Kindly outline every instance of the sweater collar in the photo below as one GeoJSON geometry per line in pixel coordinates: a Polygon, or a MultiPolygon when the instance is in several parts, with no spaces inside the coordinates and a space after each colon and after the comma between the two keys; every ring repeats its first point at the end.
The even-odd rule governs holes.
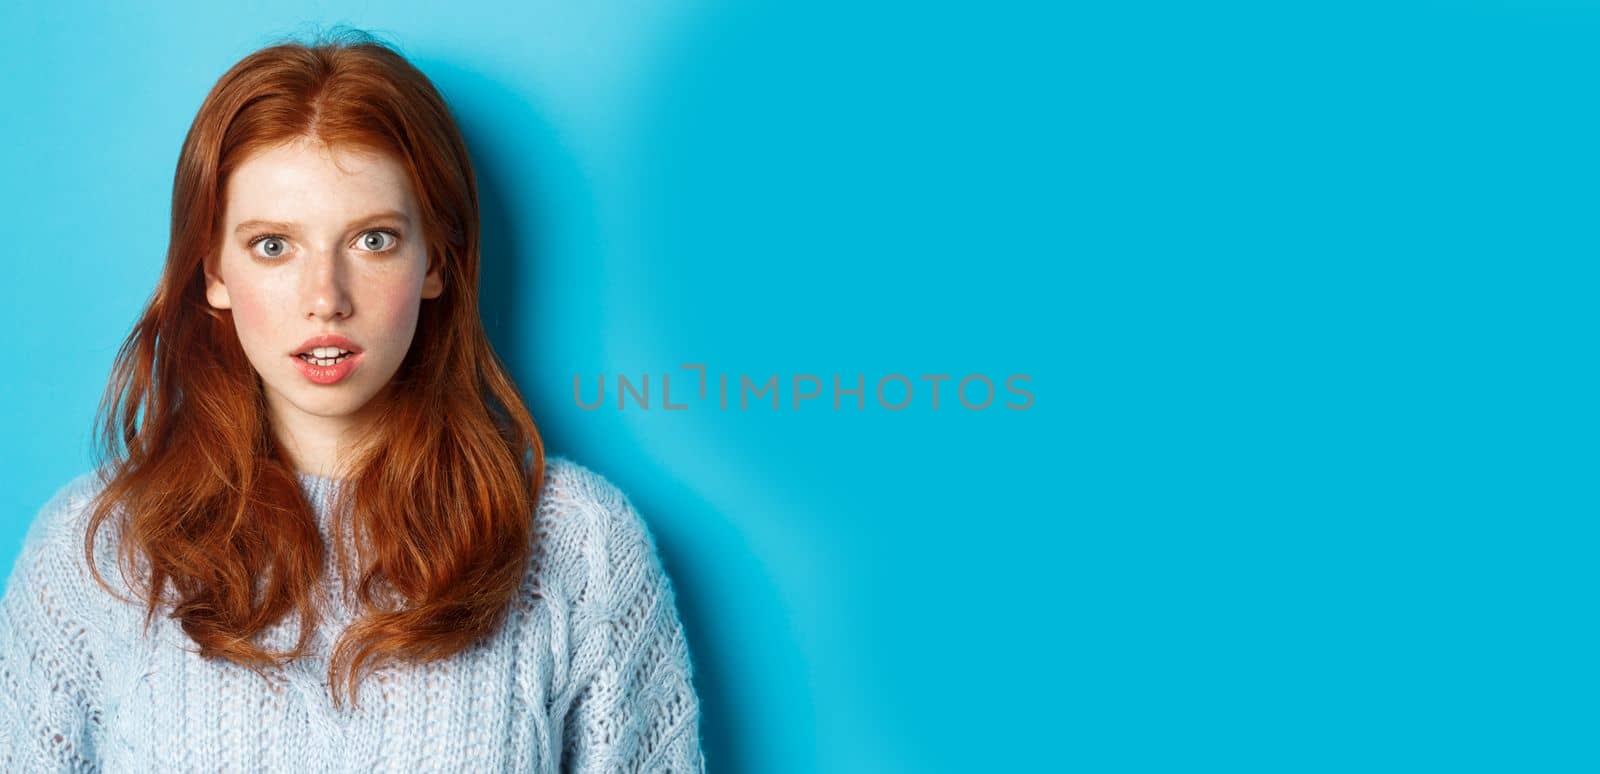
{"type": "Polygon", "coordinates": [[[326,535],[332,523],[332,500],[344,484],[344,479],[304,472],[297,472],[297,477],[302,491],[317,517],[319,526],[326,535]]]}

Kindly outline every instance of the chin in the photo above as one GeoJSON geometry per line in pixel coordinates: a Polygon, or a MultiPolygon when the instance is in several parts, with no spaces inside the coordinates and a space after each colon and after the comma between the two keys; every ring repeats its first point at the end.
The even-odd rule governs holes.
{"type": "Polygon", "coordinates": [[[328,418],[347,416],[357,413],[366,405],[369,396],[352,394],[337,396],[326,396],[319,400],[315,398],[295,401],[297,406],[307,413],[328,418]]]}
{"type": "Polygon", "coordinates": [[[327,418],[346,416],[354,413],[364,406],[371,397],[364,392],[360,392],[350,389],[354,385],[345,385],[335,388],[320,387],[310,384],[297,384],[287,390],[279,389],[279,395],[296,409],[306,414],[327,418]]]}

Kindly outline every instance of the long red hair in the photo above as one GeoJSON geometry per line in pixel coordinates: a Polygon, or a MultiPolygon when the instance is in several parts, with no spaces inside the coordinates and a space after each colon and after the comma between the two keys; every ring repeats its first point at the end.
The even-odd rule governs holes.
{"type": "Polygon", "coordinates": [[[422,303],[413,344],[393,380],[373,398],[375,420],[358,448],[340,462],[346,471],[335,506],[361,536],[355,557],[346,557],[342,541],[331,541],[341,577],[353,586],[361,611],[332,650],[328,678],[338,705],[341,681],[353,703],[363,674],[389,659],[424,663],[449,656],[496,631],[520,585],[534,546],[534,512],[545,467],[542,444],[532,418],[486,336],[478,313],[479,209],[475,178],[464,141],[443,99],[428,78],[392,48],[358,31],[308,43],[284,42],[255,51],[226,71],[204,100],[184,141],[174,177],[170,240],[163,273],[144,311],[118,352],[97,419],[101,490],[92,505],[84,549],[96,581],[120,598],[94,566],[95,533],[119,510],[118,562],[146,607],[145,628],[163,607],[205,655],[256,670],[305,655],[320,616],[314,596],[327,547],[292,465],[271,431],[261,385],[236,336],[229,311],[213,309],[204,296],[203,266],[217,258],[227,176],[253,153],[300,137],[389,154],[406,166],[421,209],[430,267],[442,270],[443,294],[422,303]],[[268,652],[251,639],[295,610],[300,614],[299,640],[290,651],[268,652]]]}

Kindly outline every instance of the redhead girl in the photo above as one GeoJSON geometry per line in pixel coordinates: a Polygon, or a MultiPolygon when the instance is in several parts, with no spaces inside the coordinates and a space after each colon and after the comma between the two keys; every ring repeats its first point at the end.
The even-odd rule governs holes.
{"type": "Polygon", "coordinates": [[[628,499],[603,477],[563,458],[545,456],[532,417],[486,337],[478,314],[479,202],[467,149],[446,104],[426,77],[389,46],[359,35],[259,49],[228,70],[206,97],[182,146],[174,181],[170,243],[163,276],[117,356],[100,414],[99,467],[66,484],[34,518],[0,604],[0,771],[704,771],[690,658],[674,595],[650,532],[628,499]]]}

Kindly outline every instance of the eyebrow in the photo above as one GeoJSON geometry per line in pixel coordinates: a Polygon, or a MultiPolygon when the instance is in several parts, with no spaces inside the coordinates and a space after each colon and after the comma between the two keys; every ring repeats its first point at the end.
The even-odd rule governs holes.
{"type": "MultiPolygon", "coordinates": [[[[388,210],[359,218],[351,223],[347,228],[352,229],[359,228],[385,221],[397,221],[408,227],[412,224],[410,220],[404,213],[393,210],[388,210]]],[[[280,231],[290,232],[296,230],[296,225],[288,222],[251,219],[240,223],[235,230],[235,236],[248,231],[262,229],[270,229],[280,231]]]]}

